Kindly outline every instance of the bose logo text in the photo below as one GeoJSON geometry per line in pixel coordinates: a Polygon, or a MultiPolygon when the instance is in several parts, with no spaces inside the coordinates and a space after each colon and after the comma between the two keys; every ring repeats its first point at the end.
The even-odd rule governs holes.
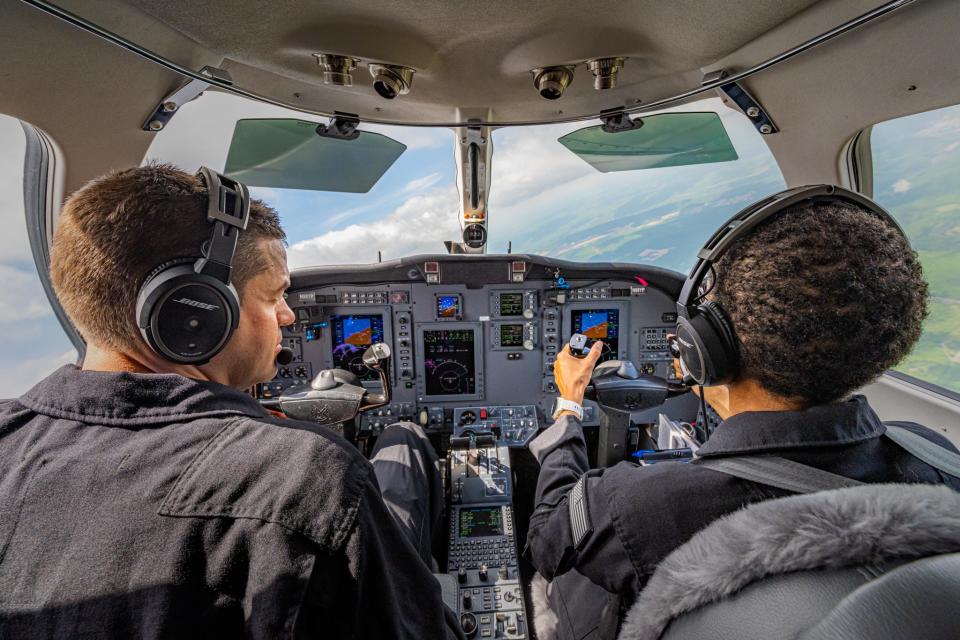
{"type": "Polygon", "coordinates": [[[210,311],[221,308],[218,306],[205,303],[183,297],[173,301],[175,302],[198,308],[210,311]]]}

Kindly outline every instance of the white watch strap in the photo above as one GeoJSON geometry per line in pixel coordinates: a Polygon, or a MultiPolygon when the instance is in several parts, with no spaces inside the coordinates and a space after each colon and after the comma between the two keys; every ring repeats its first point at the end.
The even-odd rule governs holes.
{"type": "Polygon", "coordinates": [[[557,420],[558,414],[564,411],[570,411],[576,414],[577,418],[582,421],[584,412],[581,405],[573,401],[558,397],[555,402],[553,415],[553,419],[557,420]]]}

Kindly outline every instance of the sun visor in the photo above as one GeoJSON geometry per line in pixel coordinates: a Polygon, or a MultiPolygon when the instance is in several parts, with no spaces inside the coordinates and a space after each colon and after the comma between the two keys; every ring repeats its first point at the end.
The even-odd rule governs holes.
{"type": "Polygon", "coordinates": [[[686,113],[665,113],[642,117],[642,127],[609,133],[600,125],[583,128],[559,138],[560,143],[597,170],[604,173],[670,167],[737,160],[738,156],[719,116],[712,112],[690,112],[686,113]]]}
{"type": "Polygon", "coordinates": [[[336,192],[365,193],[371,189],[406,149],[406,145],[381,134],[360,130],[354,140],[320,136],[317,132],[318,123],[294,119],[244,119],[237,121],[227,156],[224,174],[249,186],[336,192]]]}

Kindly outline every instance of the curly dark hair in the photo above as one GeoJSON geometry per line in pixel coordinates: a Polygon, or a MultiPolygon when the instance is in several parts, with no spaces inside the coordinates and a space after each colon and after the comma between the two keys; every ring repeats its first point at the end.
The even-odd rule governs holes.
{"type": "Polygon", "coordinates": [[[871,381],[904,358],[918,340],[927,311],[927,287],[919,261],[906,239],[887,221],[853,203],[804,202],[784,210],[743,237],[716,265],[716,283],[708,298],[720,303],[734,327],[740,352],[740,378],[750,377],[774,394],[810,405],[834,402],[871,381]]]}

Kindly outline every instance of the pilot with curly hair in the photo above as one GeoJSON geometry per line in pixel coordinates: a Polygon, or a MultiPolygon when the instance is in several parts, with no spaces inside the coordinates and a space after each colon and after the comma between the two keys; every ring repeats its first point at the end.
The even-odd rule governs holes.
{"type": "MultiPolygon", "coordinates": [[[[927,286],[916,255],[890,218],[848,199],[807,198],[788,205],[738,237],[716,264],[699,302],[719,306],[734,350],[731,374],[721,383],[699,389],[723,421],[696,453],[702,460],[771,454],[863,482],[945,483],[960,490],[960,481],[918,459],[883,436],[886,428],[863,396],[854,393],[903,359],[919,338],[926,313],[927,286]]],[[[719,472],[703,465],[672,462],[647,466],[624,462],[609,468],[590,471],[586,444],[576,411],[567,411],[529,445],[541,466],[525,554],[546,582],[538,580],[540,639],[615,639],[620,622],[661,560],[716,519],[752,503],[788,495],[788,491],[719,472]]],[[[598,342],[587,357],[579,360],[565,348],[555,364],[555,375],[561,397],[580,405],[602,347],[598,342]]],[[[947,439],[920,425],[905,422],[900,426],[953,451],[947,439]]]]}

